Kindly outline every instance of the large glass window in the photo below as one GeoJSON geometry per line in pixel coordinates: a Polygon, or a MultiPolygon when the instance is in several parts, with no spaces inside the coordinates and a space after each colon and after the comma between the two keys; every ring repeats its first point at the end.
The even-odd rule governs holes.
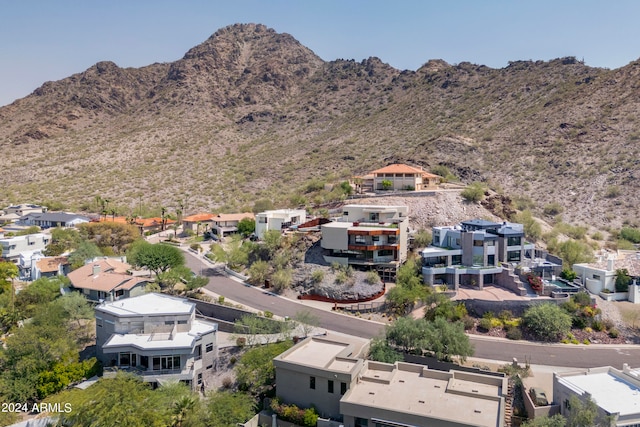
{"type": "Polygon", "coordinates": [[[157,356],[153,358],[153,370],[175,370],[180,369],[180,356],[157,356]]]}
{"type": "Polygon", "coordinates": [[[520,255],[520,251],[509,251],[507,254],[507,261],[509,262],[520,261],[521,259],[520,255]]]}
{"type": "Polygon", "coordinates": [[[345,382],[341,382],[340,387],[340,394],[343,395],[346,393],[347,389],[347,384],[345,382]]]}
{"type": "Polygon", "coordinates": [[[356,244],[365,244],[366,240],[364,235],[356,235],[354,240],[356,244]]]}
{"type": "Polygon", "coordinates": [[[520,245],[521,243],[521,237],[519,236],[517,237],[508,237],[507,241],[507,245],[509,246],[513,246],[520,245]]]}

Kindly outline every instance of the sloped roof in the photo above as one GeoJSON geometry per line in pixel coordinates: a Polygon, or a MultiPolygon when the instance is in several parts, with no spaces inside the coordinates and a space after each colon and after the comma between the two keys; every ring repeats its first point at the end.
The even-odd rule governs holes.
{"type": "Polygon", "coordinates": [[[416,174],[422,174],[426,172],[419,168],[414,167],[404,164],[393,164],[373,171],[371,174],[384,174],[395,173],[416,174]]]}
{"type": "Polygon", "coordinates": [[[123,289],[128,290],[140,283],[147,282],[148,278],[135,277],[126,273],[131,265],[112,259],[101,259],[83,266],[71,272],[68,276],[74,288],[95,290],[100,291],[107,292],[118,289],[123,289]],[[97,274],[94,274],[94,267],[99,267],[97,274]]]}
{"type": "Polygon", "coordinates": [[[60,265],[69,265],[68,257],[46,257],[39,260],[36,263],[37,268],[42,272],[45,273],[57,272],[60,265]]]}
{"type": "Polygon", "coordinates": [[[213,220],[215,215],[210,213],[199,213],[197,214],[191,215],[183,218],[183,222],[196,222],[209,221],[213,220]]]}
{"type": "Polygon", "coordinates": [[[212,219],[215,221],[239,221],[245,218],[255,219],[255,215],[254,214],[249,212],[244,212],[246,213],[223,214],[218,214],[212,219]]]}

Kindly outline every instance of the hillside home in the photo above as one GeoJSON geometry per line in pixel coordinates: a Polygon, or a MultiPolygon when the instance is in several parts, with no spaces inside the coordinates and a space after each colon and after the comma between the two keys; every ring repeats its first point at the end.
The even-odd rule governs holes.
{"type": "MultiPolygon", "coordinates": [[[[613,253],[607,252],[602,252],[596,256],[595,262],[587,263],[574,264],[572,268],[580,278],[583,285],[591,292],[596,294],[605,290],[615,292],[616,269],[626,269],[629,275],[633,278],[640,284],[640,252],[633,250],[619,250],[613,253]]],[[[630,292],[629,298],[634,302],[640,303],[640,298],[635,298],[635,286],[634,293],[630,292]]]]}
{"type": "MultiPolygon", "coordinates": [[[[394,164],[375,170],[368,175],[372,175],[372,186],[373,190],[415,190],[417,191],[431,189],[436,189],[441,180],[440,176],[425,171],[421,168],[403,164],[394,164]],[[391,184],[386,186],[385,181],[391,184]]],[[[368,186],[363,180],[363,187],[368,186]]]]}
{"type": "Polygon", "coordinates": [[[192,215],[182,218],[183,231],[191,230],[190,231],[196,234],[201,235],[206,232],[212,228],[213,222],[214,214],[206,213],[197,213],[199,214],[192,215]]]}
{"type": "Polygon", "coordinates": [[[19,236],[8,238],[0,239],[0,245],[2,248],[1,259],[18,265],[21,253],[25,252],[29,252],[33,253],[38,252],[42,252],[49,243],[51,238],[49,235],[41,233],[19,236]]]}
{"type": "Polygon", "coordinates": [[[535,258],[535,245],[525,241],[523,225],[514,223],[497,223],[476,219],[462,222],[459,226],[439,226],[432,229],[432,245],[422,250],[422,272],[425,283],[432,285],[439,283],[452,284],[457,291],[460,284],[482,288],[484,284],[500,284],[499,276],[503,271],[502,263],[522,263],[535,258]]]}
{"type": "Polygon", "coordinates": [[[408,207],[404,206],[346,205],[344,205],[342,216],[335,221],[330,222],[321,226],[322,239],[321,246],[325,251],[324,258],[327,263],[337,262],[344,265],[349,265],[373,267],[391,267],[395,270],[399,265],[406,261],[408,244],[408,207]]]}
{"type": "Polygon", "coordinates": [[[273,361],[276,371],[276,388],[278,396],[283,402],[293,404],[303,408],[314,406],[321,417],[336,420],[345,427],[377,426],[381,427],[442,426],[486,426],[499,427],[504,426],[507,388],[506,377],[456,371],[436,371],[422,365],[400,362],[393,364],[370,361],[363,358],[368,348],[368,341],[353,337],[327,335],[322,337],[309,337],[278,356],[273,361]]]}
{"type": "Polygon", "coordinates": [[[611,367],[600,367],[553,374],[553,401],[560,406],[561,415],[568,416],[570,409],[569,400],[571,396],[576,396],[585,403],[589,398],[595,403],[598,409],[598,414],[601,418],[609,417],[613,419],[611,425],[620,426],[640,426],[640,369],[630,369],[628,365],[624,363],[622,371],[611,367]]]}
{"type": "Polygon", "coordinates": [[[16,222],[22,217],[31,213],[42,213],[47,211],[47,208],[39,205],[29,204],[22,204],[18,205],[9,206],[1,211],[0,212],[0,223],[11,223],[16,222]]]}
{"type": "Polygon", "coordinates": [[[67,276],[70,270],[70,264],[67,256],[55,256],[53,257],[43,257],[36,260],[31,267],[30,276],[30,280],[35,280],[44,277],[67,276]]]}
{"type": "Polygon", "coordinates": [[[90,221],[90,218],[85,216],[70,213],[58,212],[44,212],[40,213],[30,213],[21,217],[18,223],[22,225],[31,226],[37,226],[43,228],[43,229],[55,227],[74,227],[81,223],[85,223],[90,221]]]}
{"type": "Polygon", "coordinates": [[[129,273],[131,266],[124,262],[108,258],[104,258],[95,260],[69,273],[68,277],[71,283],[71,289],[79,291],[88,299],[95,302],[104,301],[115,301],[132,297],[143,294],[146,286],[150,279],[146,277],[134,276],[129,273]]]}
{"type": "Polygon", "coordinates": [[[257,237],[261,239],[263,238],[266,231],[273,230],[282,231],[288,228],[294,228],[303,223],[306,222],[306,211],[302,209],[281,209],[277,210],[271,210],[259,213],[255,216],[256,224],[255,232],[257,237]]]}
{"type": "Polygon", "coordinates": [[[237,232],[239,222],[244,219],[250,219],[255,221],[255,214],[248,212],[243,213],[227,214],[218,214],[213,217],[213,222],[211,229],[216,235],[222,238],[226,235],[237,232]]]}
{"type": "Polygon", "coordinates": [[[195,304],[185,299],[162,294],[150,293],[119,301],[103,303],[95,307],[96,323],[96,355],[105,367],[105,377],[110,377],[120,370],[130,371],[140,376],[142,380],[156,386],[165,381],[180,381],[196,389],[202,384],[204,372],[214,368],[217,358],[217,324],[196,318],[195,304]]]}

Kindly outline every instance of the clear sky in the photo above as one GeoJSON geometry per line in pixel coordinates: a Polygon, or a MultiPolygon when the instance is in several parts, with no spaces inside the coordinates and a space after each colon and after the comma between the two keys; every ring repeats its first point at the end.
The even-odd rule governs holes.
{"type": "Polygon", "coordinates": [[[514,60],[548,60],[565,56],[574,56],[593,67],[618,68],[640,57],[640,0],[273,0],[0,0],[0,106],[27,95],[46,81],[57,80],[85,70],[98,61],[110,60],[122,67],[137,67],[157,62],[169,62],[181,58],[187,50],[205,40],[218,29],[236,23],[261,23],[280,32],[288,33],[325,60],[344,59],[362,60],[374,55],[395,68],[415,70],[430,59],[442,59],[453,64],[465,61],[501,69],[514,60]]]}

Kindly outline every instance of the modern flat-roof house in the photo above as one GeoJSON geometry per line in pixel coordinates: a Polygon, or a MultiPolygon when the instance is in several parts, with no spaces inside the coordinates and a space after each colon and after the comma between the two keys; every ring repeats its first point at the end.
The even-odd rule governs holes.
{"type": "Polygon", "coordinates": [[[372,182],[373,190],[415,190],[417,191],[431,189],[436,189],[441,180],[440,176],[425,171],[419,167],[410,166],[405,164],[393,164],[373,171],[368,175],[372,175],[372,182]]]}
{"type": "Polygon", "coordinates": [[[30,252],[34,253],[43,251],[50,241],[50,236],[42,233],[32,234],[1,239],[0,240],[0,245],[2,248],[1,258],[5,261],[12,262],[18,264],[22,252],[30,252]]]}
{"type": "Polygon", "coordinates": [[[343,208],[343,215],[334,221],[321,225],[322,238],[321,246],[325,251],[324,259],[330,263],[336,262],[340,263],[366,267],[391,267],[395,269],[406,260],[408,244],[408,207],[404,206],[346,205],[343,208]]]}
{"type": "Polygon", "coordinates": [[[611,425],[620,426],[640,426],[640,369],[631,369],[626,363],[621,371],[612,367],[600,367],[553,374],[553,401],[560,406],[561,414],[567,416],[570,410],[569,400],[570,396],[576,396],[583,401],[590,399],[594,401],[598,408],[599,416],[604,417],[612,417],[613,421],[611,425]]]}
{"type": "Polygon", "coordinates": [[[92,301],[115,301],[143,294],[146,286],[149,281],[148,277],[133,276],[128,272],[132,266],[128,264],[114,259],[107,258],[103,259],[98,259],[79,268],[69,273],[68,277],[71,283],[71,288],[80,291],[88,299],[92,301]]]}
{"type": "Polygon", "coordinates": [[[195,304],[185,299],[162,294],[150,293],[123,300],[103,303],[95,307],[96,321],[96,347],[97,357],[105,367],[105,376],[114,375],[117,370],[130,371],[140,376],[143,381],[158,385],[164,381],[177,380],[185,383],[195,389],[202,384],[203,372],[213,369],[217,358],[216,324],[196,318],[195,304]]]}
{"type": "Polygon", "coordinates": [[[255,232],[258,238],[262,239],[266,231],[273,230],[281,231],[301,224],[306,222],[306,211],[302,209],[280,209],[266,211],[256,214],[256,227],[255,232]]]}
{"type": "MultiPolygon", "coordinates": [[[[616,270],[621,269],[626,269],[629,275],[637,281],[640,279],[640,252],[633,250],[620,250],[611,253],[605,252],[599,254],[594,262],[588,263],[575,264],[571,267],[578,275],[585,286],[589,291],[596,294],[605,290],[605,289],[615,293],[615,288],[616,270]]],[[[636,301],[633,297],[635,293],[630,292],[629,299],[640,304],[640,300],[636,301]]]]}
{"type": "Polygon", "coordinates": [[[40,213],[30,213],[20,218],[19,223],[23,225],[32,226],[38,226],[42,228],[61,227],[74,227],[81,223],[85,223],[90,221],[90,218],[82,215],[80,215],[62,212],[42,212],[40,213]]]}
{"type": "Polygon", "coordinates": [[[499,223],[476,219],[463,222],[456,226],[439,226],[432,229],[432,245],[422,250],[422,271],[425,283],[429,284],[446,283],[452,285],[457,290],[460,284],[483,287],[484,284],[499,284],[498,275],[503,272],[502,263],[521,263],[527,259],[531,260],[535,258],[535,244],[525,242],[523,225],[514,223],[499,223]]]}
{"type": "Polygon", "coordinates": [[[314,406],[322,417],[337,420],[345,427],[483,426],[502,427],[505,422],[505,399],[507,392],[507,378],[460,371],[436,371],[422,365],[400,362],[390,364],[365,360],[362,356],[367,352],[368,342],[352,337],[328,335],[324,337],[309,337],[275,358],[277,395],[286,403],[292,403],[304,408],[314,406]]]}

